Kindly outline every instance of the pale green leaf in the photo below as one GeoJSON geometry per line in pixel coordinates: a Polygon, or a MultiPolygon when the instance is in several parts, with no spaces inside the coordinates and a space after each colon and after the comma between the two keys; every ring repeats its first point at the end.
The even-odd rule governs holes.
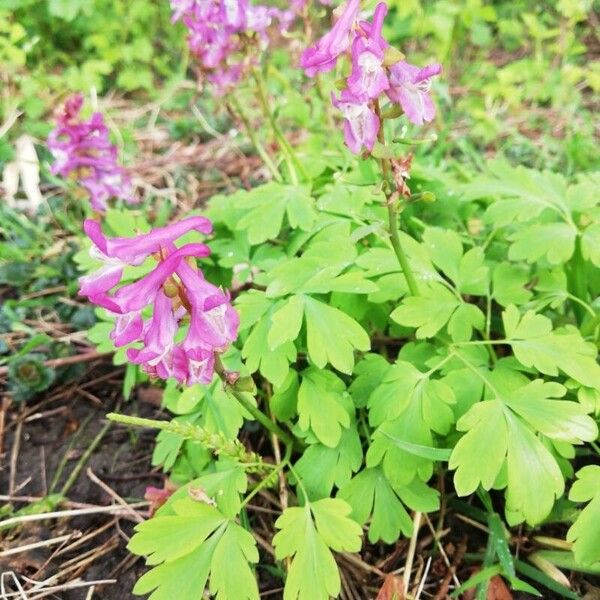
{"type": "Polygon", "coordinates": [[[364,329],[353,319],[345,313],[324,303],[307,296],[305,300],[305,313],[307,332],[307,343],[309,358],[318,368],[324,368],[328,362],[341,372],[351,374],[354,364],[354,350],[367,351],[370,347],[370,339],[364,329]]]}
{"type": "Polygon", "coordinates": [[[343,398],[345,391],[345,384],[330,371],[324,371],[311,367],[303,372],[299,391],[297,408],[299,416],[299,426],[304,431],[311,430],[320,442],[331,448],[336,447],[340,441],[342,429],[350,426],[350,417],[344,405],[343,398]]]}
{"type": "Polygon", "coordinates": [[[461,302],[454,294],[443,285],[434,283],[422,290],[421,296],[410,296],[405,298],[400,305],[390,315],[391,319],[404,326],[417,328],[416,337],[420,339],[434,337],[448,322],[450,318],[461,302]]]}
{"type": "Polygon", "coordinates": [[[521,317],[518,310],[511,304],[503,314],[503,318],[506,334],[517,360],[527,367],[532,367],[547,375],[556,376],[561,371],[585,386],[600,388],[600,367],[596,361],[597,353],[593,345],[585,342],[578,331],[572,328],[564,332],[552,332],[552,323],[548,318],[529,311],[521,317]]]}

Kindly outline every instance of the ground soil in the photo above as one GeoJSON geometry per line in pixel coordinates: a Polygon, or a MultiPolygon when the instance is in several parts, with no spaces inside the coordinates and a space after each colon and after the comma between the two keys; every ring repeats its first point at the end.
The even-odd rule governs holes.
{"type": "MultiPolygon", "coordinates": [[[[49,394],[50,401],[31,402],[26,406],[11,406],[5,416],[4,452],[0,477],[0,493],[16,498],[38,498],[60,490],[106,423],[105,414],[118,408],[125,413],[157,417],[157,407],[146,399],[153,394],[134,393],[130,402],[123,402],[120,394],[122,369],[112,367],[105,361],[89,367],[79,383],[100,379],[96,385],[78,390],[78,382],[49,394]],[[63,462],[62,474],[51,490],[52,482],[63,462]]],[[[70,534],[72,538],[63,543],[0,558],[0,573],[11,571],[24,583],[26,577],[39,583],[71,566],[53,585],[67,585],[78,577],[87,581],[117,579],[119,584],[96,585],[93,597],[105,600],[122,600],[135,597],[129,592],[143,571],[143,561],[131,556],[125,547],[136,521],[123,511],[119,517],[101,513],[69,518],[35,521],[9,531],[0,542],[0,550],[6,550],[70,534]],[[83,535],[97,533],[92,538],[65,552],[77,539],[78,531],[83,535]]],[[[79,503],[101,508],[115,503],[116,494],[129,504],[143,500],[146,486],[162,487],[164,476],[151,466],[154,433],[150,432],[132,432],[114,424],[104,435],[74,481],[67,494],[69,502],[60,504],[54,510],[79,509],[79,503]],[[91,479],[95,476],[106,485],[107,490],[91,479]]],[[[88,597],[89,587],[72,590],[62,589],[51,597],[67,600],[79,600],[88,597]]],[[[28,502],[16,500],[7,502],[15,509],[27,506],[28,502]]],[[[141,519],[148,513],[143,506],[138,513],[141,519]]],[[[3,575],[7,585],[9,575],[3,575]]]]}

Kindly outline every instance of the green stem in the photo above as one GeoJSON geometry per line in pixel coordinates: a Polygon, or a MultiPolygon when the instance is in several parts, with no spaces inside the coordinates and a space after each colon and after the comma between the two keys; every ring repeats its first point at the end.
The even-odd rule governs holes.
{"type": "Polygon", "coordinates": [[[268,430],[279,438],[282,442],[288,446],[293,446],[295,442],[294,438],[283,430],[247,398],[249,388],[255,388],[254,383],[250,377],[244,378],[237,381],[238,388],[236,390],[236,383],[231,383],[230,378],[231,373],[226,370],[218,353],[215,357],[215,371],[224,383],[226,391],[232,395],[253,417],[256,420],[268,430]],[[242,392],[239,387],[242,383],[246,386],[242,392]]]}
{"type": "Polygon", "coordinates": [[[256,420],[268,430],[275,435],[285,444],[293,447],[294,443],[294,439],[274,422],[251,402],[250,402],[246,396],[247,392],[241,392],[237,391],[228,385],[227,390],[253,417],[256,420]]]}
{"type": "Polygon", "coordinates": [[[252,144],[268,169],[271,173],[276,181],[280,182],[282,181],[282,177],[275,164],[258,138],[255,131],[252,127],[250,122],[242,107],[235,96],[231,95],[231,101],[232,105],[236,113],[237,113],[245,128],[245,131],[252,144]]]}
{"type": "Polygon", "coordinates": [[[244,500],[241,505],[241,509],[247,506],[252,499],[263,489],[273,483],[278,475],[285,467],[289,465],[290,458],[291,456],[292,446],[288,444],[285,456],[283,461],[276,466],[273,471],[258,484],[255,487],[244,500]]]}
{"type": "Polygon", "coordinates": [[[581,237],[577,235],[574,253],[567,266],[567,270],[568,292],[572,294],[571,301],[573,304],[573,309],[578,325],[582,324],[584,317],[584,310],[581,305],[581,301],[586,305],[587,289],[587,285],[585,269],[585,263],[581,253],[581,237]],[[578,298],[580,302],[573,302],[573,297],[578,298]]]}
{"type": "Polygon", "coordinates": [[[253,77],[256,83],[259,101],[261,105],[263,112],[268,120],[274,135],[283,153],[285,154],[289,169],[293,185],[298,185],[297,169],[305,180],[310,179],[304,167],[297,157],[294,150],[281,130],[270,108],[263,76],[258,70],[253,69],[253,77]]]}
{"type": "Polygon", "coordinates": [[[403,250],[400,240],[398,226],[398,216],[396,211],[392,205],[388,203],[388,220],[391,243],[399,263],[408,285],[411,295],[415,296],[419,296],[419,290],[417,282],[412,271],[407,257],[403,250]]]}
{"type": "MultiPolygon", "coordinates": [[[[388,213],[388,224],[391,243],[407,283],[411,295],[416,296],[420,296],[418,285],[400,241],[398,223],[398,213],[393,201],[390,197],[389,190],[391,169],[389,159],[381,158],[379,161],[384,181],[384,192],[386,196],[388,213]]],[[[385,145],[384,123],[381,117],[379,102],[375,102],[375,112],[379,116],[381,124],[378,134],[378,141],[383,145],[385,145]]]]}

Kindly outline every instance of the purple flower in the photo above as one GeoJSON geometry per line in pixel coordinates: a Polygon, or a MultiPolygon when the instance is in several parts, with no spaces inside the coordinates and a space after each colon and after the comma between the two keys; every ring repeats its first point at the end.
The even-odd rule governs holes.
{"type": "Polygon", "coordinates": [[[211,252],[205,244],[188,244],[169,255],[165,260],[161,261],[153,271],[135,282],[121,287],[112,295],[108,295],[105,290],[88,290],[87,295],[93,303],[117,314],[125,314],[141,310],[148,305],[153,303],[159,290],[175,272],[178,268],[183,258],[188,257],[206,257],[211,252]]]}
{"type": "Polygon", "coordinates": [[[99,222],[91,219],[86,219],[84,223],[84,231],[97,247],[106,257],[118,259],[123,262],[132,265],[140,265],[149,256],[170,245],[189,231],[195,230],[204,234],[210,234],[212,230],[212,224],[210,220],[201,216],[193,216],[180,220],[173,224],[163,227],[154,229],[149,233],[141,234],[131,238],[120,237],[108,238],[103,234],[99,222]]]}
{"type": "Polygon", "coordinates": [[[338,57],[349,49],[355,34],[353,31],[360,7],[360,0],[349,0],[340,17],[329,32],[324,35],[314,46],[307,49],[303,52],[300,63],[307,76],[313,77],[320,72],[328,72],[335,67],[338,57]]]}
{"type": "Polygon", "coordinates": [[[170,0],[173,11],[172,21],[182,19],[188,30],[188,44],[192,52],[198,59],[202,73],[210,83],[215,84],[219,95],[226,93],[236,86],[243,73],[245,46],[241,43],[239,34],[246,32],[258,33],[264,44],[268,41],[266,31],[275,18],[285,30],[289,23],[289,12],[259,4],[255,5],[248,0],[170,0]]]}
{"type": "Polygon", "coordinates": [[[377,135],[379,131],[380,121],[377,115],[369,105],[368,99],[354,96],[348,89],[342,91],[339,100],[332,93],[332,101],[335,106],[340,109],[344,117],[344,134],[346,144],[353,153],[358,154],[364,145],[371,152],[377,139],[377,135]]]}
{"type": "Polygon", "coordinates": [[[188,333],[182,345],[183,350],[187,353],[198,348],[210,349],[214,351],[222,352],[236,339],[239,326],[239,316],[231,304],[229,296],[212,284],[206,281],[200,272],[193,270],[186,262],[181,262],[177,272],[186,290],[186,293],[191,305],[191,320],[188,333]]]}
{"type": "Polygon", "coordinates": [[[423,69],[402,61],[397,63],[390,68],[390,89],[386,92],[391,100],[400,104],[407,117],[413,124],[420,125],[432,121],[435,115],[435,107],[430,96],[431,78],[441,73],[442,67],[438,64],[430,64],[423,69]]]}
{"type": "MultiPolygon", "coordinates": [[[[173,242],[189,231],[195,230],[205,234],[212,233],[212,223],[204,217],[196,216],[184,219],[166,227],[156,228],[149,233],[129,238],[120,237],[108,238],[103,234],[100,224],[96,220],[88,219],[84,221],[84,230],[93,243],[89,254],[103,263],[102,267],[96,271],[79,279],[80,287],[80,295],[91,297],[103,294],[114,287],[121,281],[123,270],[126,265],[138,266],[142,264],[147,257],[173,245],[173,242]]],[[[203,255],[208,256],[210,252],[208,246],[203,246],[203,255]]]]}
{"type": "Polygon", "coordinates": [[[384,55],[387,43],[381,35],[384,19],[387,12],[387,6],[383,3],[379,3],[375,10],[373,21],[370,25],[368,35],[364,37],[357,37],[352,44],[352,61],[353,67],[351,75],[347,81],[348,87],[352,94],[360,97],[365,96],[371,99],[377,98],[382,93],[390,87],[386,71],[383,65],[384,55]]]}
{"type": "Polygon", "coordinates": [[[173,375],[173,353],[175,346],[175,336],[178,330],[178,321],[173,311],[172,301],[167,297],[163,291],[158,291],[155,298],[153,316],[143,336],[143,349],[132,348],[128,349],[127,356],[133,363],[143,365],[145,371],[152,375],[165,379],[173,375]]]}
{"type": "Polygon", "coordinates": [[[58,116],[56,128],[48,135],[48,147],[54,158],[52,173],[65,178],[72,176],[89,192],[92,208],[103,213],[107,207],[107,201],[111,198],[121,198],[130,203],[135,202],[131,195],[131,182],[128,174],[117,162],[117,148],[110,142],[108,130],[100,113],[94,113],[89,121],[80,121],[79,116],[83,103],[83,96],[79,94],[67,99],[61,114],[58,116]]]}

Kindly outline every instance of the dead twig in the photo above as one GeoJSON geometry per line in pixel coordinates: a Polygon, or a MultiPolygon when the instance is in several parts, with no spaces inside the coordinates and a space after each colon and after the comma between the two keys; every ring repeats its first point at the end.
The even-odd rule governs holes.
{"type": "Polygon", "coordinates": [[[91,468],[87,468],[86,473],[89,479],[100,487],[119,504],[126,510],[130,513],[133,519],[140,523],[144,521],[144,518],[139,515],[136,511],[130,508],[130,504],[129,506],[122,497],[105,483],[98,478],[93,472],[91,468]]]}

